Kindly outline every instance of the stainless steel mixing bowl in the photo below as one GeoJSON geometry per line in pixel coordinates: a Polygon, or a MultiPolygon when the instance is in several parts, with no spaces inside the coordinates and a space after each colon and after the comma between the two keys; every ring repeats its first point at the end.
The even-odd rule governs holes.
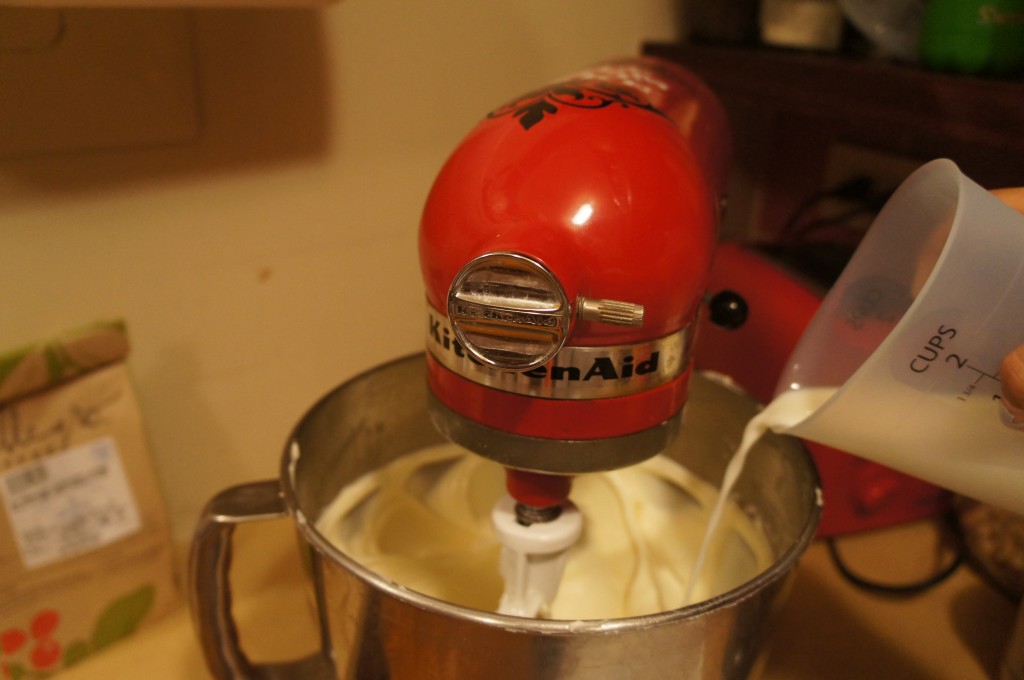
{"type": "MultiPolygon", "coordinates": [[[[794,565],[814,535],[820,515],[820,484],[812,461],[798,441],[769,434],[754,450],[733,495],[736,501],[764,527],[775,561],[761,574],[725,594],[679,609],[641,617],[588,621],[527,620],[466,608],[425,596],[384,579],[346,556],[314,529],[316,518],[344,485],[397,457],[442,442],[428,415],[424,356],[415,355],[375,368],[334,389],[302,418],[286,444],[279,478],[227,489],[211,500],[197,527],[190,568],[193,616],[208,665],[215,678],[328,678],[370,680],[550,680],[734,679],[747,677],[756,661],[794,565]],[[241,651],[232,614],[228,570],[234,525],[289,515],[296,524],[300,550],[307,553],[321,636],[321,652],[311,657],[284,664],[252,664],[241,651]]],[[[697,374],[693,380],[681,435],[665,452],[716,486],[757,404],[719,378],[697,374]]]]}

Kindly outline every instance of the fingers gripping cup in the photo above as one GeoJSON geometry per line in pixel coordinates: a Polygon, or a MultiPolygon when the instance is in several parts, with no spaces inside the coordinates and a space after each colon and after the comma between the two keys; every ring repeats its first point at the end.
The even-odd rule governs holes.
{"type": "Polygon", "coordinates": [[[1024,433],[1016,431],[1001,404],[999,366],[1004,355],[1024,341],[1024,217],[963,175],[952,161],[936,159],[912,174],[892,195],[798,343],[781,378],[776,402],[793,402],[785,427],[773,428],[859,455],[972,497],[1024,513],[1024,433]]]}

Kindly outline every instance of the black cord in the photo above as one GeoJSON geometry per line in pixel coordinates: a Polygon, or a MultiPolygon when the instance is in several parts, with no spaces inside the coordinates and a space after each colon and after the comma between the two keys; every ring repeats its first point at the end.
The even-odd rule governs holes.
{"type": "Polygon", "coordinates": [[[875,190],[872,178],[865,175],[857,175],[835,186],[816,192],[804,200],[795,210],[779,232],[779,236],[784,242],[795,243],[800,241],[825,226],[840,225],[851,218],[861,214],[876,214],[888,198],[890,192],[880,192],[875,190]],[[837,199],[853,204],[852,208],[837,217],[812,219],[809,223],[802,224],[804,216],[821,202],[829,199],[837,199]]]}
{"type": "Polygon", "coordinates": [[[956,553],[951,563],[934,574],[920,581],[901,584],[882,583],[857,574],[846,564],[839,552],[836,537],[828,537],[827,544],[830,555],[834,564],[842,576],[856,586],[865,590],[881,594],[900,596],[909,596],[919,594],[941,583],[951,576],[966,560],[966,549],[963,541],[959,539],[959,533],[954,534],[958,537],[955,541],[956,553]]]}
{"type": "Polygon", "coordinates": [[[847,227],[850,220],[860,215],[872,215],[876,213],[865,206],[855,206],[839,214],[831,217],[820,217],[801,224],[795,224],[789,228],[788,239],[793,242],[801,242],[809,236],[830,227],[847,227]]]}

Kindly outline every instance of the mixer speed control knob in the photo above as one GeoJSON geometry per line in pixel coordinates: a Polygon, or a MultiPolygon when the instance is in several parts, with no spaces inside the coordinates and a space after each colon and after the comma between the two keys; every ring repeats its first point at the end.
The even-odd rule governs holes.
{"type": "Polygon", "coordinates": [[[645,309],[643,305],[627,302],[611,300],[595,299],[580,297],[577,302],[578,315],[581,319],[615,325],[633,327],[639,327],[643,325],[644,313],[645,309]]]}

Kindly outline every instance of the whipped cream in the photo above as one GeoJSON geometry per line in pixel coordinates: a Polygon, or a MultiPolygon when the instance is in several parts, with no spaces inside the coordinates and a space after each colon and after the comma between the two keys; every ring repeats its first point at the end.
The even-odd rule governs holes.
{"type": "MultiPolygon", "coordinates": [[[[491,508],[504,493],[504,468],[450,443],[408,454],[346,486],[324,510],[316,524],[318,530],[344,553],[387,579],[427,595],[467,607],[495,612],[504,589],[498,562],[501,548],[490,523],[491,508]]],[[[667,457],[659,456],[638,465],[609,472],[577,476],[571,496],[583,516],[583,535],[570,551],[560,589],[550,608],[550,618],[568,620],[620,618],[666,611],[683,606],[718,490],[667,457]]],[[[772,562],[771,550],[761,530],[732,503],[727,503],[707,551],[707,566],[691,589],[694,602],[719,595],[755,577],[772,562]]]]}

